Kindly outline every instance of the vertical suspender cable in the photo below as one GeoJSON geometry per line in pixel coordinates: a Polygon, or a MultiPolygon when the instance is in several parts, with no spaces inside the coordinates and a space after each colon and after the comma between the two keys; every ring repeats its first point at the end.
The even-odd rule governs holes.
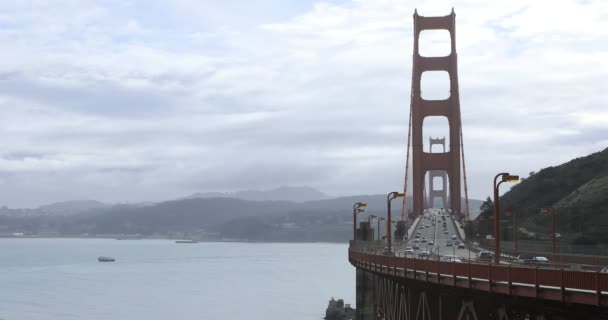
{"type": "MultiPolygon", "coordinates": [[[[404,184],[404,195],[402,203],[402,221],[406,222],[407,220],[407,191],[409,164],[410,143],[411,137],[412,112],[412,108],[410,107],[409,121],[408,128],[407,146],[406,157],[405,175],[404,184]]],[[[407,222],[406,224],[406,229],[407,227],[407,222]]]]}
{"type": "Polygon", "coordinates": [[[462,128],[462,120],[460,116],[460,145],[462,160],[463,173],[464,181],[465,201],[466,207],[466,220],[468,221],[470,220],[469,209],[469,202],[468,193],[467,182],[466,169],[464,151],[463,137],[462,128]]]}
{"type": "MultiPolygon", "coordinates": [[[[416,67],[415,63],[416,61],[416,54],[417,46],[416,37],[414,37],[414,45],[413,43],[414,52],[412,58],[412,76],[410,94],[410,105],[409,116],[408,131],[407,140],[406,163],[405,169],[404,188],[404,195],[402,205],[402,220],[405,224],[405,227],[408,228],[407,201],[407,187],[408,181],[409,161],[410,149],[412,126],[412,121],[413,115],[412,115],[414,99],[414,87],[415,73],[414,71],[416,67]]],[[[415,9],[414,22],[414,32],[417,32],[417,27],[416,20],[417,12],[415,9]]]]}

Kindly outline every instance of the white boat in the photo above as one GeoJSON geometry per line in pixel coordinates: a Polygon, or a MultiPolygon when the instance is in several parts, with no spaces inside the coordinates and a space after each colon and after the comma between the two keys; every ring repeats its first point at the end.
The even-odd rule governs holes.
{"type": "Polygon", "coordinates": [[[191,240],[178,240],[174,242],[178,243],[197,243],[197,241],[191,240]]]}
{"type": "Polygon", "coordinates": [[[98,261],[101,262],[114,262],[115,260],[114,258],[101,256],[102,257],[98,257],[98,261]]]}

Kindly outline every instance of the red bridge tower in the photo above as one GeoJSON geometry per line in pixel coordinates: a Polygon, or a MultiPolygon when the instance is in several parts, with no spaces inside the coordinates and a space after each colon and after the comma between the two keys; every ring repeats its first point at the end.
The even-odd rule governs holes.
{"type": "MultiPolygon", "coordinates": [[[[461,136],[460,107],[457,68],[457,58],[455,40],[455,14],[453,9],[451,15],[440,17],[427,17],[419,16],[415,11],[414,18],[414,44],[412,76],[411,109],[413,184],[413,213],[419,215],[423,212],[424,202],[425,174],[430,171],[445,171],[449,179],[449,208],[456,213],[461,213],[461,176],[460,163],[461,150],[460,146],[461,136]],[[437,153],[423,152],[423,123],[425,118],[430,116],[442,116],[448,118],[449,128],[449,148],[447,152],[437,153]],[[429,57],[421,56],[419,50],[419,38],[422,30],[448,30],[451,40],[451,49],[449,56],[439,57],[429,57]],[[449,74],[450,82],[450,97],[444,100],[424,100],[421,96],[421,78],[423,73],[428,71],[445,71],[449,74]]],[[[432,195],[429,200],[432,201],[432,195]]]]}

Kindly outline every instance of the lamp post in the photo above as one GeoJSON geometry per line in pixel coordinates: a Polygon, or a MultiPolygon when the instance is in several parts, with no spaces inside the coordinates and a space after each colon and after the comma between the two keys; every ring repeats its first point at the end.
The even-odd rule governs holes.
{"type": "Polygon", "coordinates": [[[368,241],[372,241],[373,239],[374,238],[370,236],[371,232],[371,220],[375,219],[378,217],[375,215],[372,215],[368,216],[368,241]]]}
{"type": "Polygon", "coordinates": [[[494,194],[494,210],[493,214],[494,222],[494,255],[495,253],[494,262],[499,265],[500,257],[500,249],[499,218],[499,189],[500,185],[504,182],[514,182],[519,180],[519,176],[506,173],[498,173],[494,178],[493,188],[494,194]],[[501,181],[497,182],[497,180],[500,176],[501,181]]]}
{"type": "Polygon", "coordinates": [[[555,256],[556,250],[556,238],[555,215],[555,211],[553,207],[547,207],[545,208],[541,208],[541,213],[547,213],[551,212],[552,216],[552,252],[555,256]]]}
{"type": "Polygon", "coordinates": [[[380,240],[381,240],[380,235],[380,222],[386,220],[384,217],[379,217],[377,220],[377,234],[378,232],[377,239],[380,240]]]}
{"type": "Polygon", "coordinates": [[[396,198],[403,198],[405,195],[402,193],[396,192],[390,192],[387,196],[387,230],[386,228],[387,238],[388,252],[390,253],[392,249],[392,245],[391,224],[391,201],[396,198]]]}
{"type": "Polygon", "coordinates": [[[357,240],[357,219],[356,217],[358,213],[364,212],[364,208],[367,206],[366,204],[361,202],[358,202],[353,205],[353,240],[357,240]]]}
{"type": "Polygon", "coordinates": [[[517,220],[517,216],[516,212],[506,211],[505,214],[507,216],[513,216],[514,230],[514,236],[513,234],[514,240],[514,249],[517,254],[518,250],[518,235],[517,220]]]}

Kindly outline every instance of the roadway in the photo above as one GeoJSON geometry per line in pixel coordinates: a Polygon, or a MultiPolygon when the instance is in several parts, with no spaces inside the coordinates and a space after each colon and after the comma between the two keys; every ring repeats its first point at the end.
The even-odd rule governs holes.
{"type": "Polygon", "coordinates": [[[462,243],[459,231],[457,231],[449,210],[445,209],[437,209],[434,208],[425,210],[423,216],[419,219],[414,231],[414,235],[420,231],[419,240],[413,236],[408,239],[407,246],[412,248],[416,244],[421,248],[415,251],[415,256],[421,251],[428,250],[436,259],[436,255],[442,256],[451,255],[461,256],[462,260],[473,258],[471,259],[476,259],[476,253],[469,250],[465,245],[465,249],[458,249],[456,245],[447,246],[448,241],[454,242],[453,236],[462,243]],[[433,245],[429,244],[432,241],[433,245]],[[417,239],[418,243],[415,242],[417,239]]]}

